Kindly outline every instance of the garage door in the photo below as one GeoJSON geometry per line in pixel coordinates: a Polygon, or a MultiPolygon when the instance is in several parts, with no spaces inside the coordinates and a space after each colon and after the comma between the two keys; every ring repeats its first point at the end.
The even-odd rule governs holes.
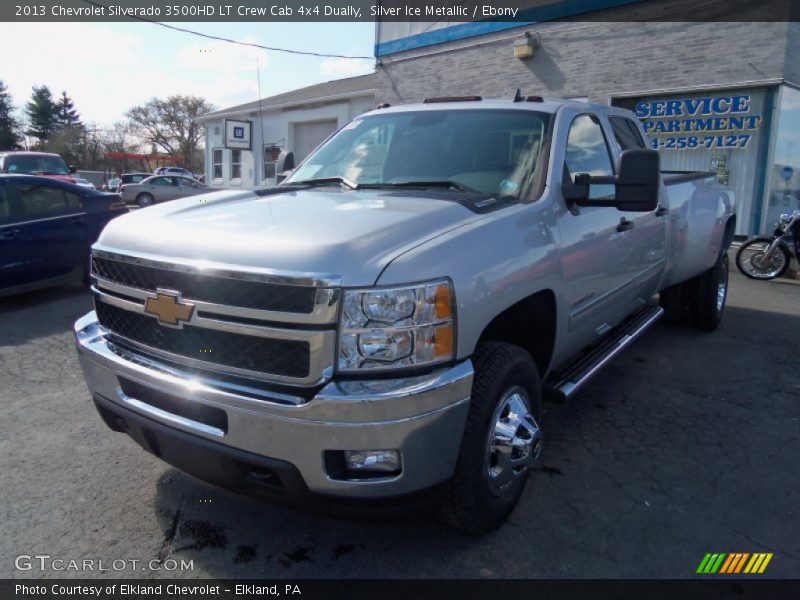
{"type": "Polygon", "coordinates": [[[294,156],[296,164],[302,160],[337,128],[337,120],[320,121],[294,124],[294,156]]]}

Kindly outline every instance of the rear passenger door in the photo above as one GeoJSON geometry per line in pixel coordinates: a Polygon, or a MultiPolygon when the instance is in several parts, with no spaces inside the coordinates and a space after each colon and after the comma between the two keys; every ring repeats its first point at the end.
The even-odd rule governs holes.
{"type": "Polygon", "coordinates": [[[150,180],[147,186],[147,191],[152,194],[156,202],[162,202],[174,199],[177,195],[179,189],[172,176],[160,176],[150,180]]]}
{"type": "MultiPolygon", "coordinates": [[[[631,212],[619,213],[634,224],[629,232],[630,256],[628,261],[629,269],[628,277],[632,280],[637,298],[647,299],[657,291],[664,268],[666,253],[666,207],[660,207],[656,210],[649,212],[631,212]]],[[[608,120],[620,154],[623,150],[648,148],[636,122],[627,117],[610,115],[608,120]]]]}
{"type": "Polygon", "coordinates": [[[7,184],[15,197],[19,219],[18,226],[18,243],[26,264],[26,280],[31,281],[60,277],[82,266],[88,245],[86,215],[82,199],[76,194],[55,183],[15,183],[7,184]]]}

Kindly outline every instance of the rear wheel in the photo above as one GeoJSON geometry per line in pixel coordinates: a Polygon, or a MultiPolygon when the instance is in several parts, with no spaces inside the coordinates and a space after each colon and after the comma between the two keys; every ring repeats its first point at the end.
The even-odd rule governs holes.
{"type": "Polygon", "coordinates": [[[729,268],[729,261],[727,253],[723,253],[713,267],[695,278],[689,282],[689,313],[692,324],[699,329],[710,331],[717,329],[722,320],[727,299],[729,268]]]}
{"type": "Polygon", "coordinates": [[[155,202],[153,196],[147,193],[141,193],[136,197],[136,201],[139,206],[143,208],[151,205],[155,202]]]}
{"type": "Polygon", "coordinates": [[[540,458],[542,449],[542,434],[539,424],[541,416],[541,389],[537,368],[529,353],[519,347],[503,343],[490,342],[482,346],[473,357],[475,372],[470,407],[454,476],[448,485],[439,513],[443,521],[459,530],[476,534],[485,533],[499,526],[515,507],[525,487],[528,477],[540,458]]]}
{"type": "Polygon", "coordinates": [[[789,268],[791,258],[787,249],[782,245],[778,244],[767,257],[767,251],[774,238],[767,237],[757,237],[744,242],[736,254],[736,266],[748,278],[760,280],[767,280],[779,277],[789,268]]]}
{"type": "Polygon", "coordinates": [[[664,318],[666,322],[672,325],[681,325],[686,324],[689,320],[689,313],[686,298],[686,292],[685,285],[681,283],[670,287],[660,292],[659,297],[660,306],[664,309],[664,318]]]}

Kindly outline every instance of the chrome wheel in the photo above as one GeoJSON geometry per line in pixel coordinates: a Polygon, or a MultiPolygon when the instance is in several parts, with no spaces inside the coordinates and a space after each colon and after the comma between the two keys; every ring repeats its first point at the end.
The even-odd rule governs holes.
{"type": "Polygon", "coordinates": [[[137,202],[139,206],[143,208],[149,206],[151,206],[154,202],[154,198],[150,194],[144,193],[137,196],[137,202]]]}
{"type": "Polygon", "coordinates": [[[744,275],[753,279],[772,279],[781,275],[788,266],[789,257],[781,246],[775,246],[771,252],[767,253],[772,241],[766,238],[744,243],[737,254],[737,265],[744,275]]]}
{"type": "Polygon", "coordinates": [[[515,481],[527,475],[541,451],[542,439],[541,431],[529,407],[530,403],[527,391],[518,385],[506,391],[499,403],[493,415],[487,441],[485,461],[485,471],[490,488],[495,495],[500,495],[515,481]]]}
{"type": "Polygon", "coordinates": [[[728,283],[728,263],[727,259],[723,261],[724,265],[723,267],[724,271],[721,276],[717,286],[716,305],[717,313],[721,313],[724,309],[726,300],[728,283]]]}

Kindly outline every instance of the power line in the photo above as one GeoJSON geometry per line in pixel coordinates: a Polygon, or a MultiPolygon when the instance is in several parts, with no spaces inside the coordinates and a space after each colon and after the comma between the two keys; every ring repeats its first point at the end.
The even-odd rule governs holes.
{"type": "MultiPolygon", "coordinates": [[[[201,37],[208,39],[249,47],[270,51],[299,55],[312,56],[324,58],[357,59],[373,59],[373,56],[367,56],[345,55],[322,53],[265,46],[256,43],[244,42],[208,34],[171,25],[136,15],[125,15],[130,18],[136,20],[157,25],[168,29],[201,37]]],[[[103,9],[109,9],[109,7],[100,3],[89,0],[81,0],[85,3],[103,9]]]]}

